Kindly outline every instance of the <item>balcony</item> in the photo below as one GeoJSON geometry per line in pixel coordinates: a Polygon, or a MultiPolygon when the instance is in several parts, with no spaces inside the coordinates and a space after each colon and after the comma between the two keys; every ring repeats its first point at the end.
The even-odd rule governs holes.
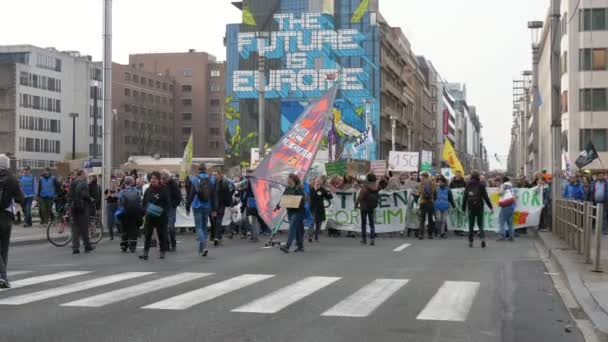
{"type": "Polygon", "coordinates": [[[403,91],[401,90],[391,82],[382,82],[381,87],[383,89],[390,93],[398,99],[402,100],[403,98],[403,91]]]}

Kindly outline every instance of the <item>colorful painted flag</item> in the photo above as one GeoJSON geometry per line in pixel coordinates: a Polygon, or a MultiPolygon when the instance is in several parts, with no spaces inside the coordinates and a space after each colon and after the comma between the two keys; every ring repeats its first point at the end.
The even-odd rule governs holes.
{"type": "Polygon", "coordinates": [[[457,156],[455,151],[453,147],[448,139],[446,139],[443,151],[443,158],[448,164],[452,169],[455,174],[456,171],[460,171],[464,176],[464,169],[457,156]]]}
{"type": "Polygon", "coordinates": [[[310,104],[293,124],[290,129],[279,141],[272,150],[261,162],[254,172],[251,181],[252,187],[256,201],[258,214],[271,227],[276,227],[280,224],[284,209],[274,211],[286,187],[288,175],[293,173],[303,180],[312,164],[322,139],[325,135],[325,127],[328,122],[334,103],[337,91],[337,82],[324,96],[310,104]]]}
{"type": "Polygon", "coordinates": [[[256,26],[257,24],[254,16],[249,7],[250,6],[244,6],[242,12],[242,20],[243,24],[251,26],[256,26]]]}
{"type": "Polygon", "coordinates": [[[360,23],[364,15],[368,10],[369,6],[369,0],[362,0],[361,2],[353,14],[352,18],[351,19],[351,23],[360,23]]]}
{"type": "Polygon", "coordinates": [[[192,164],[193,154],[193,135],[191,134],[189,138],[188,142],[184,150],[183,156],[180,173],[181,179],[186,179],[188,176],[188,174],[192,164]]]}

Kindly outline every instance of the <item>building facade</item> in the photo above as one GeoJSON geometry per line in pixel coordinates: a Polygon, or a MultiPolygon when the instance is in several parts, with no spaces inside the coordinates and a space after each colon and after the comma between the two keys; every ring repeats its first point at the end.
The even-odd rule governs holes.
{"type": "MultiPolygon", "coordinates": [[[[175,89],[175,139],[176,143],[173,153],[181,156],[191,134],[193,137],[194,157],[223,157],[222,117],[217,115],[216,111],[210,113],[210,108],[212,99],[216,100],[221,95],[223,90],[216,79],[211,73],[216,62],[216,58],[208,53],[191,50],[183,53],[164,53],[136,54],[130,55],[129,60],[131,67],[155,74],[174,78],[179,87],[175,89]],[[218,129],[220,130],[220,134],[216,134],[218,129]]],[[[219,108],[214,101],[214,110],[219,108]]]]}
{"type": "Polygon", "coordinates": [[[98,120],[96,129],[92,128],[94,111],[94,94],[97,89],[97,116],[101,118],[103,100],[101,96],[103,86],[101,80],[101,67],[99,63],[93,63],[90,56],[84,56],[74,51],[61,52],[53,48],[41,48],[29,45],[14,45],[12,46],[0,46],[0,98],[2,102],[0,106],[0,149],[11,154],[17,161],[17,168],[27,165],[34,168],[53,167],[57,162],[72,158],[73,151],[77,158],[90,158],[96,151],[99,158],[102,154],[101,134],[103,125],[102,119],[98,120]],[[98,133],[97,152],[94,148],[94,131],[98,133]],[[73,147],[73,133],[76,143],[73,147]]]}
{"type": "Polygon", "coordinates": [[[151,73],[131,66],[113,63],[112,70],[113,74],[112,99],[112,105],[114,114],[113,131],[113,165],[117,166],[127,162],[130,156],[146,156],[172,157],[176,155],[175,102],[175,93],[177,86],[173,77],[151,73]]]}

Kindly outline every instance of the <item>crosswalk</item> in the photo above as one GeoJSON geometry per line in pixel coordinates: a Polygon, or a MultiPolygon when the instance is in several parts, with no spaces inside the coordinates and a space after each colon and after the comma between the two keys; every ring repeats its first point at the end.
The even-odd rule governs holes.
{"type": "MultiPolygon", "coordinates": [[[[341,292],[345,297],[333,299],[331,303],[325,302],[318,314],[325,317],[362,318],[370,316],[391,301],[402,301],[408,296],[396,295],[401,291],[407,291],[411,279],[375,279],[356,290],[348,285],[345,291],[342,287],[351,281],[345,277],[313,276],[289,280],[288,284],[282,276],[269,274],[243,274],[221,280],[222,276],[217,274],[188,272],[169,274],[154,272],[125,272],[107,275],[89,271],[65,271],[55,273],[38,275],[33,272],[22,272],[22,278],[12,281],[13,288],[0,291],[0,313],[3,306],[17,306],[41,302],[51,299],[57,299],[54,303],[67,310],[72,307],[85,308],[99,308],[144,296],[150,301],[137,308],[144,310],[187,310],[239,291],[245,291],[257,284],[264,284],[265,291],[258,299],[245,296],[237,296],[244,302],[229,310],[235,314],[276,314],[297,303],[322,291],[328,290],[341,292]],[[59,298],[74,294],[81,294],[80,298],[69,301],[59,298]],[[173,295],[165,294],[171,289],[177,289],[173,295]],[[199,287],[201,281],[207,284],[199,287]],[[184,286],[189,290],[180,290],[184,286]],[[279,286],[272,285],[279,281],[279,286]]],[[[420,308],[416,320],[466,322],[482,284],[477,282],[445,281],[424,306],[420,308]]]]}

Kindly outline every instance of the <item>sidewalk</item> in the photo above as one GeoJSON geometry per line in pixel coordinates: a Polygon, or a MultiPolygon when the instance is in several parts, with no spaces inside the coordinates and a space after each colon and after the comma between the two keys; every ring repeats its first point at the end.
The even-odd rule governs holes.
{"type": "Polygon", "coordinates": [[[608,341],[608,236],[603,236],[601,255],[601,261],[602,273],[596,273],[592,271],[593,265],[585,264],[583,255],[578,255],[575,250],[568,248],[566,243],[550,232],[538,232],[540,240],[549,253],[550,258],[554,260],[558,265],[564,280],[580,306],[592,322],[597,333],[602,341],[608,341]]]}
{"type": "Polygon", "coordinates": [[[46,232],[46,227],[43,227],[36,223],[32,227],[24,228],[23,225],[14,225],[12,229],[10,242],[12,246],[21,245],[25,245],[45,242],[47,241],[46,232]]]}

